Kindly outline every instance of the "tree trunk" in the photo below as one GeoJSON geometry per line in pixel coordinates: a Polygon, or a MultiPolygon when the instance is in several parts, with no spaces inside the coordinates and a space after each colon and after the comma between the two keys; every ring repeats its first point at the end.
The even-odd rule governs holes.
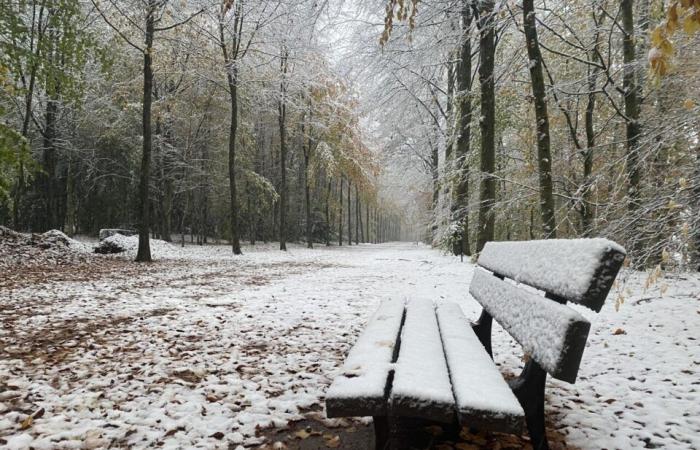
{"type": "Polygon", "coordinates": [[[326,246],[330,246],[330,234],[331,230],[330,211],[330,199],[331,195],[332,183],[330,179],[328,182],[325,203],[325,211],[326,227],[326,231],[325,236],[326,246]]]}
{"type": "Polygon", "coordinates": [[[692,181],[692,198],[691,202],[694,212],[694,216],[690,225],[693,250],[691,262],[694,266],[692,270],[700,272],[700,146],[697,146],[695,153],[695,171],[692,181]]]}
{"type": "Polygon", "coordinates": [[[338,227],[338,232],[339,246],[343,246],[343,180],[342,175],[339,180],[339,204],[338,227]]]}
{"type": "MultiPolygon", "coordinates": [[[[237,51],[237,43],[234,37],[230,51],[226,44],[224,29],[224,18],[223,13],[219,20],[219,44],[223,55],[231,106],[228,149],[228,171],[230,195],[229,203],[230,211],[230,240],[232,248],[232,252],[236,255],[242,254],[239,235],[239,217],[237,193],[235,168],[236,170],[236,141],[238,122],[237,118],[238,106],[237,86],[238,76],[236,61],[237,51]]],[[[237,29],[240,19],[240,11],[237,6],[233,11],[234,17],[234,29],[237,29]]]]}
{"type": "Polygon", "coordinates": [[[365,225],[366,230],[365,235],[365,242],[370,243],[371,243],[370,232],[370,212],[369,201],[366,201],[365,208],[366,212],[365,217],[366,218],[365,225]]]}
{"type": "MultiPolygon", "coordinates": [[[[42,2],[39,11],[37,22],[32,21],[32,30],[30,47],[34,61],[31,65],[29,76],[29,81],[25,95],[25,109],[23,117],[22,130],[22,137],[29,138],[29,126],[33,111],[33,99],[35,87],[42,41],[44,37],[44,29],[42,26],[45,8],[42,2]],[[37,33],[37,39],[34,43],[34,29],[37,33]]],[[[24,155],[19,154],[18,181],[15,189],[13,201],[13,225],[16,231],[22,229],[21,210],[23,197],[25,190],[25,180],[24,155]]],[[[33,2],[32,11],[32,18],[36,17],[36,2],[33,2]]],[[[22,151],[20,147],[17,151],[22,151]]]]}
{"type": "Polygon", "coordinates": [[[477,251],[481,252],[486,242],[494,240],[495,230],[495,218],[493,210],[496,196],[495,161],[495,88],[494,77],[495,43],[494,4],[493,0],[485,0],[480,3],[479,19],[480,39],[480,58],[479,75],[481,90],[481,118],[480,122],[481,136],[481,158],[480,167],[481,171],[480,190],[479,223],[477,246],[477,251]]]}
{"type": "Polygon", "coordinates": [[[471,95],[472,76],[471,55],[471,39],[470,35],[472,19],[470,4],[472,0],[462,0],[461,20],[462,24],[462,40],[460,52],[460,61],[457,67],[457,103],[456,107],[459,111],[455,155],[454,161],[457,173],[455,191],[452,206],[452,221],[458,224],[461,231],[461,238],[456,243],[452,253],[462,255],[470,255],[469,230],[469,169],[468,162],[470,147],[472,110],[471,95]]]}
{"type": "MultiPolygon", "coordinates": [[[[634,0],[622,0],[620,5],[624,32],[623,45],[623,54],[624,70],[623,83],[626,132],[626,168],[628,180],[628,209],[633,221],[639,207],[640,194],[639,190],[641,178],[639,163],[639,154],[638,143],[640,131],[639,118],[640,109],[639,102],[639,90],[636,78],[637,71],[635,66],[636,60],[636,54],[634,28],[634,0]]],[[[636,238],[631,249],[634,256],[641,243],[636,238]]]]}
{"type": "MultiPolygon", "coordinates": [[[[431,228],[432,239],[435,240],[437,237],[438,228],[439,204],[439,152],[438,145],[429,140],[429,144],[431,148],[431,152],[430,165],[432,181],[432,210],[433,222],[431,228]]],[[[437,134],[437,130],[433,131],[437,134]]]]}
{"type": "Polygon", "coordinates": [[[348,228],[348,245],[351,246],[352,244],[352,208],[351,199],[352,183],[350,179],[348,179],[347,200],[347,206],[348,228]]]}
{"type": "Polygon", "coordinates": [[[556,226],[551,165],[551,157],[549,123],[546,94],[542,65],[542,57],[540,51],[535,19],[534,0],[523,0],[524,27],[529,63],[532,89],[535,107],[538,159],[540,209],[544,238],[556,238],[556,226]]]}
{"type": "Polygon", "coordinates": [[[139,242],[136,262],[148,262],[152,261],[150,247],[150,213],[149,194],[150,172],[152,145],[151,114],[153,83],[152,60],[152,52],[154,36],[154,30],[155,12],[157,4],[156,0],[149,0],[148,5],[146,21],[145,37],[146,49],[144,53],[144,76],[143,113],[142,121],[143,125],[143,148],[141,166],[139,190],[139,242]]]}
{"type": "Polygon", "coordinates": [[[56,93],[52,93],[47,101],[45,113],[45,122],[43,146],[43,168],[44,172],[42,175],[43,183],[43,195],[45,203],[44,220],[40,221],[44,224],[41,228],[46,230],[58,228],[57,223],[57,196],[58,187],[56,181],[56,167],[57,163],[56,146],[55,144],[57,135],[56,124],[58,108],[58,101],[56,93]]]}
{"type": "Polygon", "coordinates": [[[287,198],[288,196],[286,178],[286,161],[287,157],[286,140],[286,83],[287,63],[288,53],[284,48],[281,57],[281,64],[280,66],[282,78],[280,85],[280,98],[278,108],[279,115],[280,153],[280,227],[279,234],[280,250],[286,251],[286,242],[287,226],[286,222],[287,216],[287,198]]]}
{"type": "MultiPolygon", "coordinates": [[[[307,248],[313,248],[313,237],[311,204],[310,187],[309,163],[311,147],[311,140],[310,135],[311,131],[310,127],[308,131],[309,136],[304,152],[304,185],[305,207],[305,212],[306,220],[305,227],[307,244],[307,248]]],[[[302,120],[302,139],[304,134],[304,125],[302,120]]],[[[309,125],[311,122],[309,119],[309,125]]]]}
{"type": "MultiPolygon", "coordinates": [[[[360,233],[364,234],[361,217],[361,207],[359,194],[357,185],[355,185],[355,189],[356,221],[356,227],[355,232],[356,244],[359,245],[360,241],[360,233]]],[[[363,235],[361,241],[364,242],[364,237],[363,235]]]]}

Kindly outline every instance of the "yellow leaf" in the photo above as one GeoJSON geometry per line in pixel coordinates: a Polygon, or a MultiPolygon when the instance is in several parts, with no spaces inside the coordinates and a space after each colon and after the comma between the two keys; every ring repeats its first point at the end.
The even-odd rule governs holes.
{"type": "Polygon", "coordinates": [[[300,430],[295,433],[295,435],[296,437],[303,440],[306,439],[311,436],[311,433],[310,433],[305,430],[300,430]]]}
{"type": "Polygon", "coordinates": [[[663,249],[662,252],[662,262],[667,263],[670,261],[670,253],[665,249],[663,249]]]}
{"type": "Polygon", "coordinates": [[[686,33],[690,35],[694,34],[700,30],[700,22],[698,19],[697,14],[687,16],[683,22],[683,28],[686,33]]]}
{"type": "Polygon", "coordinates": [[[21,422],[21,429],[23,430],[27,429],[32,426],[34,418],[31,415],[29,416],[21,422]]]}
{"type": "Polygon", "coordinates": [[[330,448],[338,448],[340,445],[340,438],[337,434],[336,436],[331,436],[330,438],[326,438],[325,441],[325,445],[330,448]]]}

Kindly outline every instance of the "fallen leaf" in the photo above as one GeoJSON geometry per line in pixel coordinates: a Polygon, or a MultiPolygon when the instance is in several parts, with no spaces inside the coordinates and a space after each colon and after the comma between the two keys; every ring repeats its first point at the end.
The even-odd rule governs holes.
{"type": "Polygon", "coordinates": [[[30,415],[21,422],[21,429],[24,430],[25,430],[32,426],[33,422],[33,417],[30,415]]]}
{"type": "Polygon", "coordinates": [[[306,439],[311,436],[311,433],[310,433],[305,430],[300,430],[294,433],[297,438],[300,439],[306,439]]]}
{"type": "Polygon", "coordinates": [[[481,447],[472,444],[464,443],[459,443],[455,444],[455,449],[462,450],[479,450],[481,447]]]}
{"type": "Polygon", "coordinates": [[[626,331],[621,328],[618,328],[614,330],[613,335],[621,335],[626,334],[626,331]]]}
{"type": "Polygon", "coordinates": [[[340,445],[340,436],[335,435],[337,436],[334,436],[329,439],[325,439],[325,445],[330,448],[338,448],[340,445]]]}

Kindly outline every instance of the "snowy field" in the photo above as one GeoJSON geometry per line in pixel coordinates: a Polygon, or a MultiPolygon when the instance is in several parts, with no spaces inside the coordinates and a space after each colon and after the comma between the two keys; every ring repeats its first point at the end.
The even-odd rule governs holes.
{"type": "MultiPolygon", "coordinates": [[[[243,257],[233,257],[228,246],[155,246],[154,255],[159,261],[145,269],[114,258],[113,270],[102,269],[89,275],[42,281],[34,273],[30,282],[14,281],[0,290],[0,447],[9,449],[118,448],[218,448],[255,447],[269,442],[262,430],[304,418],[322,420],[323,395],[347,351],[382,298],[397,296],[459,302],[468,318],[477,318],[479,306],[466,294],[474,266],[426,247],[406,243],[308,250],[294,245],[286,254],[268,246],[245,248],[243,257]]],[[[625,449],[636,448],[699,449],[700,437],[700,277],[696,275],[668,276],[645,288],[646,274],[624,273],[600,315],[580,309],[594,324],[576,385],[549,381],[547,411],[549,426],[565,437],[567,447],[586,449],[625,449]],[[622,294],[624,302],[616,312],[614,302],[622,294]]],[[[516,373],[522,365],[520,350],[498,326],[494,338],[494,353],[502,371],[516,373]]]]}

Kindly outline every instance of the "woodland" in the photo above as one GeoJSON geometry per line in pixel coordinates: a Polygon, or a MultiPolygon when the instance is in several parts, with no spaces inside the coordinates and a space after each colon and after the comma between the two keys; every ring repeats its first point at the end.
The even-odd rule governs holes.
{"type": "MultiPolygon", "coordinates": [[[[481,381],[499,372],[522,393],[516,372],[539,364],[496,315],[497,326],[472,294],[488,241],[591,238],[612,240],[488,244],[510,249],[497,258],[546,277],[548,294],[514,287],[528,281],[513,273],[492,281],[506,287],[513,316],[549,348],[572,348],[557,330],[580,330],[576,385],[532,372],[547,395],[538,411],[552,449],[700,448],[700,394],[698,388],[700,308],[700,0],[0,0],[0,448],[15,450],[130,448],[284,449],[371,448],[374,438],[371,417],[334,417],[326,403],[335,377],[353,378],[367,367],[344,368],[349,354],[369,352],[368,367],[379,367],[390,384],[405,353],[432,381],[416,377],[415,387],[434,387],[431,369],[444,367],[445,397],[453,398],[447,363],[435,364],[446,350],[430,308],[448,306],[465,334],[480,316],[479,333],[493,334],[494,365],[463,364],[481,381]],[[413,342],[428,342],[417,354],[400,349],[408,310],[398,302],[392,331],[377,307],[392,299],[415,301],[429,314],[413,315],[413,342]],[[573,283],[598,297],[610,291],[598,314],[557,294],[573,283]],[[393,340],[365,338],[372,345],[353,347],[368,329],[379,329],[393,340]]],[[[533,448],[533,433],[509,434],[414,423],[423,448],[516,450],[533,448]]],[[[463,380],[481,397],[499,393],[463,380]]],[[[379,384],[379,398],[394,389],[379,384]]],[[[455,343],[464,335],[442,333],[455,343]]]]}
{"type": "Polygon", "coordinates": [[[172,0],[12,0],[0,4],[0,224],[19,231],[63,230],[67,235],[96,234],[102,228],[132,228],[140,231],[138,261],[151,261],[149,238],[200,243],[228,241],[234,254],[241,254],[241,242],[275,241],[283,251],[288,241],[322,245],[399,240],[423,241],[459,255],[473,255],[488,241],[605,236],[626,246],[634,267],[700,268],[700,95],[698,90],[700,1],[612,0],[579,1],[441,0],[172,0]]]}

